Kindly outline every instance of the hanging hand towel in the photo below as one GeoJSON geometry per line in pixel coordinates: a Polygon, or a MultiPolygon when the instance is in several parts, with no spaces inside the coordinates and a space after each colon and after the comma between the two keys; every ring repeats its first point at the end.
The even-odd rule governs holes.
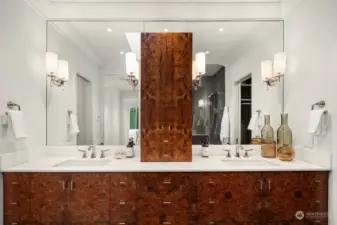
{"type": "Polygon", "coordinates": [[[325,132],[326,132],[328,125],[328,114],[326,109],[315,109],[311,111],[310,112],[308,133],[315,136],[318,136],[325,132]]]}
{"type": "Polygon", "coordinates": [[[229,107],[225,106],[223,111],[223,115],[221,123],[220,138],[221,142],[224,143],[229,142],[230,134],[230,124],[229,111],[229,107]]]}
{"type": "Polygon", "coordinates": [[[257,114],[253,114],[250,120],[250,122],[247,129],[250,130],[255,131],[259,131],[261,129],[262,125],[262,117],[257,114]]]}
{"type": "Polygon", "coordinates": [[[70,116],[70,131],[69,129],[70,134],[76,134],[80,132],[77,120],[77,116],[75,114],[71,113],[70,116]]]}
{"type": "Polygon", "coordinates": [[[10,110],[9,113],[10,119],[11,117],[12,129],[13,133],[15,138],[18,139],[22,138],[26,138],[27,136],[25,129],[23,114],[23,112],[22,111],[14,110],[10,110]]]}

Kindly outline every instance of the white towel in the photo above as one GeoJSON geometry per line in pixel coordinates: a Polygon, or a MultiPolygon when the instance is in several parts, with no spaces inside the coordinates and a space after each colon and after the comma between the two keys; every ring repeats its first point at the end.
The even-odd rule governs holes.
{"type": "Polygon", "coordinates": [[[320,108],[322,109],[315,109],[311,111],[310,112],[309,121],[309,125],[308,132],[309,134],[314,136],[318,136],[325,133],[327,131],[328,125],[328,118],[327,111],[328,110],[320,108]]]}
{"type": "Polygon", "coordinates": [[[253,114],[251,118],[250,122],[247,129],[254,131],[258,131],[259,132],[262,126],[262,117],[258,114],[253,114]]]}
{"type": "Polygon", "coordinates": [[[13,133],[15,138],[18,139],[22,138],[26,138],[27,136],[25,129],[23,114],[23,112],[22,111],[14,110],[10,110],[9,113],[10,119],[11,117],[12,129],[13,133]]]}
{"type": "Polygon", "coordinates": [[[225,106],[223,111],[223,115],[221,123],[220,135],[220,139],[223,144],[229,142],[230,134],[230,124],[229,111],[229,107],[225,106]]]}
{"type": "Polygon", "coordinates": [[[72,113],[70,115],[69,127],[70,125],[69,129],[70,127],[69,132],[71,134],[78,134],[80,132],[78,124],[77,115],[76,115],[72,113]]]}

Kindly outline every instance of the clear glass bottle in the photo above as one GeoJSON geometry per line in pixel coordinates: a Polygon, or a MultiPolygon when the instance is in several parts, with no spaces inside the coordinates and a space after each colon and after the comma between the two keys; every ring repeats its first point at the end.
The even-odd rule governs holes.
{"type": "Polygon", "coordinates": [[[275,158],[276,156],[276,143],[274,139],[274,131],[270,124],[270,115],[265,115],[265,124],[262,129],[261,132],[262,141],[261,150],[261,155],[262,157],[271,158],[275,158]]]}
{"type": "Polygon", "coordinates": [[[292,131],[288,125],[288,114],[286,113],[282,113],[281,116],[281,125],[278,130],[277,133],[277,154],[279,159],[283,161],[291,161],[294,159],[295,155],[292,145],[292,131]]]}

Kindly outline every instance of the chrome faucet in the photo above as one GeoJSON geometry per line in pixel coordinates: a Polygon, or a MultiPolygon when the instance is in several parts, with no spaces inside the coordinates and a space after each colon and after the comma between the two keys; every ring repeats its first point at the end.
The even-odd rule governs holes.
{"type": "Polygon", "coordinates": [[[96,158],[96,150],[95,146],[89,146],[88,151],[91,151],[91,158],[96,158]]]}
{"type": "Polygon", "coordinates": [[[240,158],[240,150],[244,150],[244,147],[241,145],[236,145],[235,150],[236,148],[236,153],[235,157],[238,158],[240,158]]]}

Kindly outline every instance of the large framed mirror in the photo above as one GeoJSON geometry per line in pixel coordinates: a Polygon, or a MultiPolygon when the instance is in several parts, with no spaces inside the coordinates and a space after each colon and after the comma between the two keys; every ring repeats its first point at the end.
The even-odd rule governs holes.
{"type": "Polygon", "coordinates": [[[139,133],[140,125],[140,102],[139,73],[138,75],[137,86],[127,73],[127,53],[132,52],[137,61],[141,61],[140,42],[140,33],[145,32],[193,32],[193,55],[201,52],[206,55],[205,72],[198,81],[193,81],[193,116],[192,139],[194,145],[199,144],[206,137],[211,144],[233,144],[238,143],[247,144],[251,143],[254,137],[259,135],[263,120],[263,115],[271,115],[271,124],[275,131],[279,123],[279,116],[283,109],[283,80],[273,87],[268,87],[261,77],[261,62],[268,59],[272,59],[275,53],[283,51],[283,21],[265,21],[187,21],[183,22],[151,21],[118,22],[108,21],[49,21],[47,32],[47,51],[56,54],[60,63],[66,64],[67,77],[59,82],[51,76],[47,76],[47,145],[55,146],[66,145],[126,145],[131,137],[137,145],[141,142],[139,133]],[[259,119],[258,127],[249,127],[250,121],[257,114],[259,119]],[[228,117],[228,121],[223,120],[228,117]]]}

